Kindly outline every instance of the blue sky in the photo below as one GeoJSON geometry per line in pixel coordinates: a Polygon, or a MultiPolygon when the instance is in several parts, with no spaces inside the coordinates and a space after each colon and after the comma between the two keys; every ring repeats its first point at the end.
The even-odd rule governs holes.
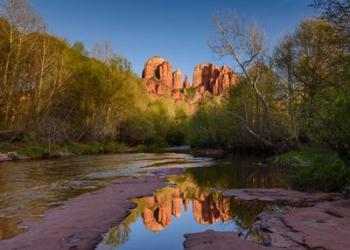
{"type": "Polygon", "coordinates": [[[212,17],[215,12],[222,12],[228,10],[234,10],[244,17],[256,21],[267,35],[269,44],[273,45],[283,34],[293,31],[298,23],[303,19],[316,14],[308,5],[312,0],[176,0],[60,0],[32,0],[32,5],[39,14],[44,17],[50,33],[66,38],[69,42],[82,41],[89,50],[97,42],[109,41],[116,52],[124,56],[132,63],[134,71],[140,75],[145,62],[151,55],[159,55],[169,60],[173,65],[173,69],[180,68],[183,73],[188,73],[191,80],[194,66],[200,63],[232,64],[229,59],[218,60],[207,45],[212,31],[212,17]]]}

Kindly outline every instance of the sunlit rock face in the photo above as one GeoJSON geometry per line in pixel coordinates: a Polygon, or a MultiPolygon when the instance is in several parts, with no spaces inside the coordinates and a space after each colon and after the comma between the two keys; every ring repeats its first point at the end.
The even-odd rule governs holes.
{"type": "Polygon", "coordinates": [[[145,65],[142,76],[146,83],[146,88],[148,93],[155,94],[159,96],[162,96],[167,93],[176,101],[186,101],[189,103],[197,103],[201,101],[206,93],[209,93],[215,95],[222,95],[226,93],[231,86],[235,86],[237,82],[237,75],[232,69],[225,65],[221,67],[218,67],[214,64],[199,64],[194,69],[192,86],[194,89],[194,94],[190,96],[186,95],[186,90],[191,89],[191,84],[188,75],[184,76],[186,80],[182,81],[182,74],[180,70],[172,71],[172,64],[168,61],[158,56],[149,58],[145,65]]]}
{"type": "Polygon", "coordinates": [[[167,88],[172,88],[173,81],[172,78],[172,67],[171,63],[162,58],[158,56],[154,56],[149,59],[146,63],[143,72],[142,76],[146,81],[146,88],[149,94],[150,93],[156,94],[161,96],[166,92],[167,88]]]}
{"type": "Polygon", "coordinates": [[[237,81],[237,75],[232,69],[225,65],[220,68],[213,64],[200,64],[195,67],[193,75],[193,85],[197,90],[197,92],[203,94],[203,92],[207,91],[215,95],[218,95],[226,92],[230,87],[235,85],[237,81]]]}
{"type": "Polygon", "coordinates": [[[158,56],[153,56],[155,57],[152,57],[146,62],[143,73],[142,77],[147,80],[153,77],[155,77],[159,79],[159,70],[160,66],[165,60],[162,58],[158,56]]]}
{"type": "MultiPolygon", "coordinates": [[[[146,88],[149,94],[150,93],[156,94],[160,96],[165,94],[168,89],[173,89],[174,81],[173,75],[175,75],[177,82],[179,77],[181,77],[181,72],[172,72],[172,64],[164,59],[158,56],[154,56],[149,59],[145,64],[143,72],[142,77],[146,82],[146,88]]],[[[181,78],[180,80],[181,83],[181,78]]]]}
{"type": "Polygon", "coordinates": [[[185,78],[185,80],[183,84],[183,88],[187,89],[191,87],[190,80],[189,81],[189,77],[186,73],[185,78]]]}
{"type": "Polygon", "coordinates": [[[176,89],[181,89],[183,87],[182,80],[182,74],[180,70],[176,70],[173,74],[173,88],[176,89]]]}

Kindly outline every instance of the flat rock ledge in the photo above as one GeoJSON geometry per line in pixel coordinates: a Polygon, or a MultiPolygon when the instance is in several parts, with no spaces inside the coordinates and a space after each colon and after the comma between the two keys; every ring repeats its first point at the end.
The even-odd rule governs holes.
{"type": "Polygon", "coordinates": [[[263,243],[268,246],[290,249],[318,249],[341,250],[350,250],[350,199],[333,202],[324,202],[312,207],[300,208],[287,212],[278,213],[270,212],[265,212],[258,215],[258,221],[253,225],[263,239],[263,243]]]}
{"type": "Polygon", "coordinates": [[[339,194],[335,193],[310,193],[284,189],[280,188],[263,189],[253,188],[247,189],[231,189],[224,191],[223,195],[233,197],[238,200],[245,201],[253,201],[272,202],[280,205],[299,206],[310,206],[323,201],[333,201],[341,199],[343,197],[339,194]]]}
{"type": "Polygon", "coordinates": [[[97,244],[102,240],[102,234],[108,231],[109,228],[122,222],[130,212],[130,209],[136,205],[128,200],[134,197],[139,197],[153,195],[154,191],[166,185],[166,181],[162,178],[155,176],[144,176],[135,178],[123,178],[112,182],[102,189],[82,195],[64,202],[62,206],[50,209],[45,212],[43,218],[36,221],[23,222],[24,226],[29,226],[27,231],[8,240],[0,241],[0,250],[7,250],[22,249],[29,250],[44,250],[48,249],[52,250],[67,249],[73,250],[86,249],[94,249],[97,244]]]}
{"type": "Polygon", "coordinates": [[[257,201],[273,203],[281,205],[295,206],[296,208],[289,210],[263,212],[257,216],[257,221],[253,226],[253,228],[263,240],[259,243],[241,239],[237,233],[208,231],[185,235],[184,249],[189,250],[204,250],[208,249],[225,250],[245,249],[249,250],[284,249],[299,250],[304,249],[350,250],[350,199],[345,201],[340,194],[332,193],[308,193],[275,188],[273,189],[231,189],[224,192],[224,196],[229,196],[241,201],[257,201]]]}
{"type": "Polygon", "coordinates": [[[272,247],[267,247],[239,238],[239,235],[237,233],[227,232],[217,232],[209,230],[207,231],[198,233],[186,234],[184,244],[184,249],[189,250],[239,250],[268,250],[279,249],[272,247]]]}

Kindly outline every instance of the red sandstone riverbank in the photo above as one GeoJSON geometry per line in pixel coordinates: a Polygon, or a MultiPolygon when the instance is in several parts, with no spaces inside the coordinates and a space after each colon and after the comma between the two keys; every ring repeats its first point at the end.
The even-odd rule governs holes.
{"type": "MultiPolygon", "coordinates": [[[[240,238],[237,233],[208,231],[185,235],[184,247],[191,250],[208,249],[263,249],[307,249],[314,248],[338,250],[350,249],[350,200],[344,200],[341,195],[328,193],[306,193],[281,189],[234,189],[223,192],[225,196],[232,197],[239,201],[251,201],[272,202],[278,204],[297,206],[302,206],[292,210],[282,211],[263,212],[257,216],[257,221],[253,226],[262,238],[262,242],[258,243],[240,238]]],[[[8,250],[21,249],[31,250],[52,249],[93,249],[102,240],[102,236],[110,228],[121,223],[136,205],[129,200],[132,198],[152,195],[153,192],[167,184],[164,176],[181,174],[183,169],[175,168],[152,171],[155,176],[149,176],[122,178],[107,184],[104,189],[88,193],[64,202],[62,206],[50,209],[44,214],[43,218],[36,221],[30,221],[22,222],[23,226],[29,226],[27,231],[8,240],[0,241],[0,249],[8,250]]]]}
{"type": "Polygon", "coordinates": [[[249,201],[272,202],[275,204],[280,204],[294,206],[302,206],[291,210],[283,211],[270,211],[259,214],[253,228],[261,238],[261,242],[257,243],[240,238],[238,234],[233,233],[209,231],[185,235],[184,246],[186,250],[204,250],[208,249],[233,250],[239,250],[243,249],[247,250],[286,249],[299,250],[316,249],[339,250],[346,250],[350,249],[350,199],[345,199],[338,194],[326,193],[308,193],[279,189],[234,189],[223,192],[225,195],[233,197],[237,200],[242,201],[249,201]]]}
{"type": "Polygon", "coordinates": [[[31,250],[81,249],[93,249],[101,239],[102,235],[111,227],[120,223],[129,214],[129,210],[135,206],[129,199],[143,196],[152,195],[154,191],[164,186],[166,182],[163,178],[155,176],[145,176],[134,178],[123,178],[109,184],[103,189],[82,195],[76,198],[67,201],[61,206],[50,209],[45,213],[43,218],[37,221],[25,222],[23,224],[29,227],[27,231],[8,240],[0,241],[0,250],[6,250],[22,249],[31,250]]]}

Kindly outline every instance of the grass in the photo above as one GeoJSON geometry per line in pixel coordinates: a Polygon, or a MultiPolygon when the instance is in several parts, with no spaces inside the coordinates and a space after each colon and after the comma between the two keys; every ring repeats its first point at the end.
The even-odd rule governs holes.
{"type": "Polygon", "coordinates": [[[63,148],[65,148],[65,152],[76,154],[94,154],[111,153],[115,153],[119,151],[119,144],[115,142],[111,142],[104,144],[100,143],[88,144],[80,144],[68,145],[63,148]]]}
{"type": "Polygon", "coordinates": [[[58,156],[64,153],[69,153],[78,155],[83,154],[95,154],[112,153],[116,153],[123,149],[121,145],[116,142],[109,142],[104,144],[100,143],[88,144],[79,144],[59,145],[55,144],[51,145],[50,154],[49,151],[49,146],[42,144],[34,145],[34,146],[27,144],[18,145],[14,147],[8,148],[4,148],[0,149],[0,152],[7,153],[10,158],[14,160],[18,160],[20,155],[25,156],[32,158],[43,158],[47,157],[58,156]]]}
{"type": "Polygon", "coordinates": [[[311,148],[310,147],[299,150],[290,152],[270,158],[269,161],[273,162],[281,167],[288,169],[291,175],[291,183],[294,188],[305,191],[318,191],[333,192],[342,191],[350,182],[350,173],[349,169],[344,162],[338,155],[338,153],[324,149],[311,148]]]}

